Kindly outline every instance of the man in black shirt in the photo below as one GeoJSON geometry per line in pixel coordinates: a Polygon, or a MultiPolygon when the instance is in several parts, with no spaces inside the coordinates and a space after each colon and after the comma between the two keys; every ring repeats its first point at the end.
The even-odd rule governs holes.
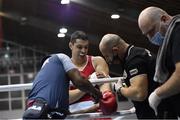
{"type": "Polygon", "coordinates": [[[148,99],[147,99],[150,93],[157,87],[157,82],[156,84],[153,80],[155,64],[155,59],[150,52],[146,49],[141,48],[130,45],[117,35],[115,34],[106,34],[102,39],[99,45],[99,48],[103,56],[104,56],[106,60],[110,65],[110,63],[121,64],[123,69],[123,73],[124,81],[126,85],[124,86],[121,84],[125,84],[120,81],[118,81],[116,85],[115,83],[115,88],[117,92],[119,92],[124,96],[132,100],[136,109],[136,114],[138,119],[143,119],[152,118],[150,119],[156,118],[156,117],[153,110],[149,105],[148,103],[148,99]]]}
{"type": "Polygon", "coordinates": [[[162,85],[155,90],[149,97],[149,102],[150,106],[154,109],[155,113],[157,108],[162,101],[167,101],[170,108],[170,111],[173,111],[176,116],[180,116],[180,103],[179,105],[180,97],[180,49],[179,51],[180,45],[180,17],[179,15],[173,16],[171,16],[165,11],[160,8],[156,7],[148,7],[141,12],[138,19],[139,28],[140,28],[143,34],[147,36],[151,43],[160,46],[157,57],[156,68],[155,74],[154,76],[154,80],[162,84],[162,85]]]}

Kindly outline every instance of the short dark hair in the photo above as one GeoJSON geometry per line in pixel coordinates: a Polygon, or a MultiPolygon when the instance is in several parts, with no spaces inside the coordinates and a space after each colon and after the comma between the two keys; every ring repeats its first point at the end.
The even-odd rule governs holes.
{"type": "Polygon", "coordinates": [[[78,39],[79,39],[87,41],[88,39],[88,37],[85,32],[81,31],[74,31],[76,32],[72,33],[70,40],[71,43],[75,43],[77,38],[78,39]]]}

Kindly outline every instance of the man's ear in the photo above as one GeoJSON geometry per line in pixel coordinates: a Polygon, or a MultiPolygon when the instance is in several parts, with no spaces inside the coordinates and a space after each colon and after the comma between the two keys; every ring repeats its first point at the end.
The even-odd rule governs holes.
{"type": "Polygon", "coordinates": [[[168,19],[169,18],[165,15],[162,15],[161,17],[161,21],[166,22],[168,19]]]}
{"type": "Polygon", "coordinates": [[[72,51],[72,47],[73,45],[70,41],[69,43],[69,47],[72,51]]]}

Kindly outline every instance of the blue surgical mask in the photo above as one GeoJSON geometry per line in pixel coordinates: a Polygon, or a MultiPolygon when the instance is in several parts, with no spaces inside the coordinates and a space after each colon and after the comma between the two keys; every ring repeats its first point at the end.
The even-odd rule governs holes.
{"type": "Polygon", "coordinates": [[[158,32],[151,38],[150,42],[153,44],[160,46],[162,45],[164,39],[164,35],[163,37],[160,32],[158,32]]]}

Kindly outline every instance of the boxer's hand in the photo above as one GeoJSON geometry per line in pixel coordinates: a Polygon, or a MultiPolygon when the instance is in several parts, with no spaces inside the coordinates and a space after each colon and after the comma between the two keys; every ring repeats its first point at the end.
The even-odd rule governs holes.
{"type": "Polygon", "coordinates": [[[102,72],[96,72],[97,79],[98,78],[105,78],[107,76],[102,72]]]}
{"type": "Polygon", "coordinates": [[[120,79],[115,83],[114,84],[114,91],[116,92],[120,92],[120,90],[123,85],[122,84],[122,80],[120,79]]]}
{"type": "Polygon", "coordinates": [[[90,94],[94,100],[93,100],[95,104],[99,102],[100,101],[102,97],[102,93],[97,89],[96,88],[93,90],[96,90],[91,93],[90,94]]]}
{"type": "Polygon", "coordinates": [[[156,116],[157,114],[157,108],[160,102],[161,102],[161,99],[156,93],[157,88],[155,91],[151,93],[148,99],[150,107],[154,110],[155,114],[156,116]]]}
{"type": "Polygon", "coordinates": [[[103,114],[105,115],[109,115],[117,111],[117,104],[115,95],[110,91],[105,91],[103,94],[102,100],[100,102],[100,108],[103,114]]]}

